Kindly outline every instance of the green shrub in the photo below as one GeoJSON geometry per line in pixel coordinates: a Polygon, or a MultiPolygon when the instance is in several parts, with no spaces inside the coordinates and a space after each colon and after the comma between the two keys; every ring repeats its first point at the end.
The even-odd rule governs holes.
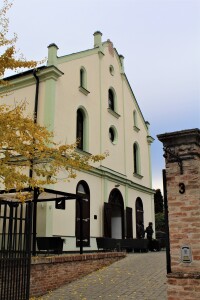
{"type": "Polygon", "coordinates": [[[155,216],[155,230],[158,231],[164,231],[165,233],[165,218],[164,213],[160,212],[158,213],[156,213],[155,216]]]}

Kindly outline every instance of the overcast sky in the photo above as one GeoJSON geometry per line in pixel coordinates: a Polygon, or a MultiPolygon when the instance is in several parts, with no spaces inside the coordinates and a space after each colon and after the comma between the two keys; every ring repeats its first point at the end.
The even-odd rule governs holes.
{"type": "Polygon", "coordinates": [[[151,134],[155,139],[152,148],[153,188],[162,188],[162,171],[164,164],[162,145],[156,138],[157,134],[187,129],[200,128],[200,0],[55,0],[14,0],[13,6],[9,13],[10,23],[10,31],[18,33],[18,41],[17,46],[27,59],[39,60],[47,56],[47,46],[51,43],[56,43],[59,48],[58,55],[61,56],[93,47],[93,33],[98,30],[102,32],[102,41],[110,39],[119,53],[125,57],[125,72],[145,119],[151,123],[151,134]]]}

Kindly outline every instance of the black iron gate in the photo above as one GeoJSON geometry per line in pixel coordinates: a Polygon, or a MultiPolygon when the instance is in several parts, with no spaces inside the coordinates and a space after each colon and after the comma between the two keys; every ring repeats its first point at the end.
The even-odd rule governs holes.
{"type": "Polygon", "coordinates": [[[30,276],[31,250],[32,219],[32,202],[27,202],[23,204],[9,201],[0,201],[0,299],[5,300],[29,300],[30,276]]]}

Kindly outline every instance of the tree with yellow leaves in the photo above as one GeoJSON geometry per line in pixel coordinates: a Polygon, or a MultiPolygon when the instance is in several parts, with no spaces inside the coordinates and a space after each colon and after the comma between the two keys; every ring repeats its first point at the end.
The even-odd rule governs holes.
{"type": "MultiPolygon", "coordinates": [[[[53,142],[53,133],[49,131],[35,122],[34,118],[25,115],[26,104],[22,104],[14,107],[7,105],[0,105],[0,182],[6,190],[15,189],[20,192],[27,187],[33,189],[36,187],[42,187],[48,184],[53,184],[57,182],[57,176],[59,172],[64,169],[66,173],[65,179],[74,178],[76,175],[76,170],[91,168],[89,163],[99,161],[105,158],[106,154],[100,155],[80,155],[76,150],[77,143],[70,145],[60,145],[53,142]]],[[[15,70],[19,68],[32,68],[37,65],[37,61],[30,61],[20,58],[16,58],[16,49],[15,47],[17,38],[16,34],[12,39],[7,39],[9,21],[6,17],[6,13],[10,8],[12,4],[8,0],[4,0],[3,8],[0,11],[0,48],[3,52],[0,56],[0,78],[4,75],[5,71],[10,69],[15,70]]],[[[0,85],[5,85],[7,81],[1,80],[0,85]]],[[[20,194],[23,201],[23,196],[20,194]]]]}
{"type": "MultiPolygon", "coordinates": [[[[9,19],[5,17],[8,11],[12,5],[12,2],[7,1],[9,0],[4,0],[3,5],[3,6],[0,11],[0,50],[1,48],[0,55],[0,77],[1,79],[4,75],[5,71],[9,69],[11,70],[15,70],[19,68],[29,68],[36,67],[37,63],[36,61],[28,61],[22,58],[16,58],[16,45],[17,37],[16,33],[12,38],[7,38],[8,31],[9,27],[9,19]]],[[[5,84],[5,81],[1,81],[1,84],[5,84]]]]}

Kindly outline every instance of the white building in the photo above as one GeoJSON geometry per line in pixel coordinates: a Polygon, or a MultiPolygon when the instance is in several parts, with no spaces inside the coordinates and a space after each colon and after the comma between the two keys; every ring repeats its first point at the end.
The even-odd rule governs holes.
{"type": "MultiPolygon", "coordinates": [[[[54,131],[57,141],[70,144],[80,137],[80,142],[77,150],[85,155],[102,153],[107,150],[110,154],[106,159],[99,163],[97,167],[88,171],[79,171],[76,179],[67,182],[60,181],[52,188],[63,192],[85,194],[85,198],[83,210],[83,219],[84,250],[96,250],[96,237],[104,236],[116,238],[126,238],[136,237],[136,223],[143,222],[146,227],[149,221],[154,222],[154,204],[151,177],[151,168],[150,147],[153,140],[149,132],[149,123],[145,121],[126,76],[124,70],[124,57],[118,54],[111,41],[102,42],[102,32],[94,32],[94,48],[84,51],[59,57],[57,55],[58,47],[54,44],[49,45],[47,66],[38,68],[36,73],[31,70],[9,77],[11,84],[10,88],[12,92],[9,96],[9,103],[16,100],[29,102],[28,109],[33,114],[35,101],[38,95],[38,107],[37,116],[38,122],[54,131]],[[37,92],[35,86],[40,87],[37,92]]],[[[79,211],[75,200],[65,202],[65,207],[57,205],[53,202],[38,203],[37,236],[60,236],[65,239],[64,250],[75,251],[79,245],[79,211]]]]}

